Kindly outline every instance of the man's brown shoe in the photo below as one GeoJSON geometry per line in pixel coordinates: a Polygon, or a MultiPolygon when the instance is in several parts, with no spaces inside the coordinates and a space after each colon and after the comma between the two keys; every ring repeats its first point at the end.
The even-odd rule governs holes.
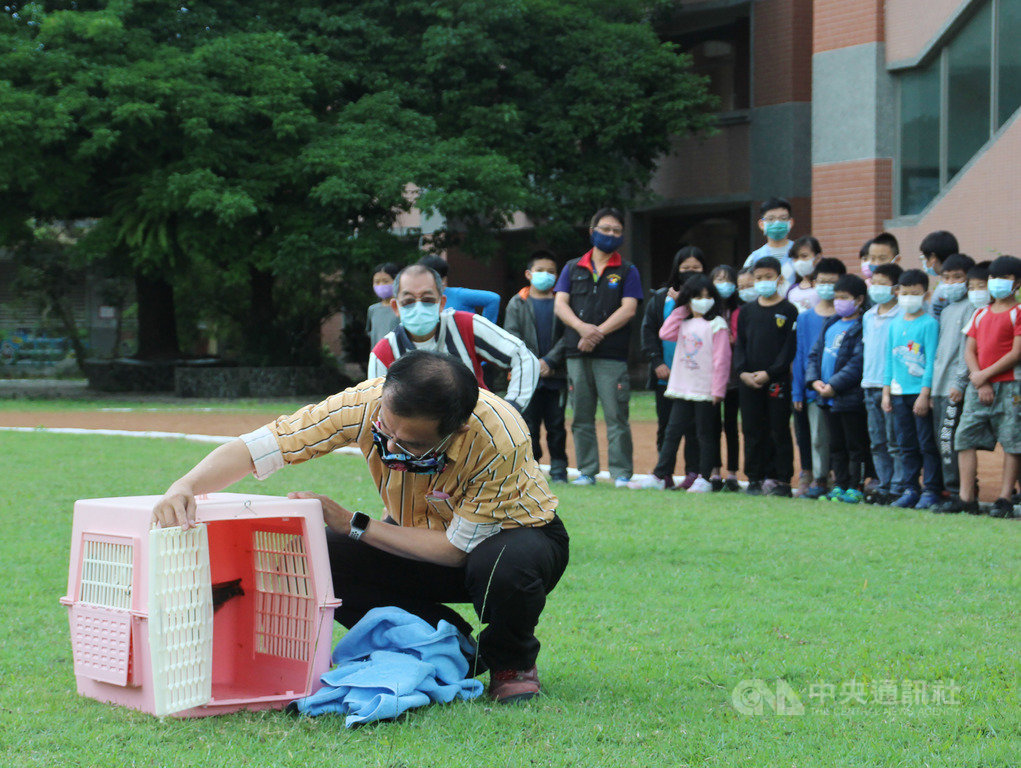
{"type": "Polygon", "coordinates": [[[509,670],[491,671],[489,690],[489,695],[495,702],[503,704],[526,701],[538,695],[541,688],[537,672],[537,667],[533,666],[530,670],[509,670]]]}

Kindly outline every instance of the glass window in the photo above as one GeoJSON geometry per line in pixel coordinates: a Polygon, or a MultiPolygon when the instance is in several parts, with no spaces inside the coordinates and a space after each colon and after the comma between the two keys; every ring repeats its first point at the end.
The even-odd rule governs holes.
{"type": "Polygon", "coordinates": [[[1021,46],[1017,45],[1021,37],[1021,0],[999,0],[998,23],[998,58],[999,74],[998,113],[997,128],[1007,121],[1021,105],[1021,46]]]}
{"type": "Polygon", "coordinates": [[[917,214],[938,194],[940,186],[939,161],[939,125],[940,91],[939,60],[927,67],[904,74],[900,79],[901,148],[900,156],[901,180],[900,214],[905,215],[917,214]]]}
{"type": "Polygon", "coordinates": [[[991,72],[991,37],[992,3],[984,3],[981,8],[948,46],[946,50],[948,63],[947,82],[947,166],[948,179],[953,177],[990,138],[991,72]]]}

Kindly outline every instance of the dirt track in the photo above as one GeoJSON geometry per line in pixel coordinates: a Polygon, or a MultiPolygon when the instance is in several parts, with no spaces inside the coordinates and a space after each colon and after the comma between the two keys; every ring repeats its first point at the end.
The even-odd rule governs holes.
{"type": "MultiPolygon", "coordinates": [[[[267,420],[264,414],[236,412],[226,413],[161,412],[145,411],[92,411],[29,412],[0,411],[0,426],[31,427],[66,427],[92,429],[113,429],[135,431],[162,431],[212,435],[238,435],[263,425],[267,420]]],[[[649,473],[656,462],[655,438],[656,424],[649,422],[632,422],[635,472],[649,473]]],[[[1003,456],[999,448],[995,453],[980,453],[979,471],[982,501],[995,500],[999,485],[1003,456]]],[[[600,423],[597,428],[603,460],[606,455],[605,427],[600,423]]],[[[568,456],[573,460],[574,452],[570,432],[568,436],[568,456]]],[[[677,472],[682,473],[684,469],[682,459],[678,462],[677,472]]]]}

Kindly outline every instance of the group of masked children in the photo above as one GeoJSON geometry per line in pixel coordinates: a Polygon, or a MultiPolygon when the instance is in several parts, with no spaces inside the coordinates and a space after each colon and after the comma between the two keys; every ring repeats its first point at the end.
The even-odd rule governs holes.
{"type": "MultiPolygon", "coordinates": [[[[650,365],[649,386],[656,394],[658,460],[652,474],[627,483],[627,487],[684,490],[697,493],[739,489],[739,420],[744,442],[745,493],[888,505],[950,513],[978,513],[977,452],[1002,446],[1005,456],[1000,487],[990,515],[1013,518],[1021,445],[1021,311],[1016,296],[1021,284],[1021,259],[1006,255],[980,264],[962,253],[950,232],[934,232],[921,241],[921,269],[903,269],[896,237],[883,232],[861,247],[861,275],[849,274],[842,260],[824,257],[814,237],[788,238],[793,221],[790,203],[776,198],[763,204],[759,224],[767,241],[739,270],[723,265],[707,273],[703,252],[689,245],[676,253],[667,284],[647,301],[642,322],[642,350],[650,365]],[[680,482],[673,481],[681,441],[686,472],[680,482]],[[793,488],[795,441],[802,471],[793,488]]],[[[545,425],[554,479],[566,480],[563,378],[552,377],[527,415],[535,452],[541,454],[539,431],[545,425]]],[[[550,279],[558,270],[554,254],[547,251],[534,253],[525,274],[531,285],[512,301],[552,303],[550,279]]],[[[552,310],[526,313],[551,329],[536,329],[540,347],[553,345],[552,310]]]]}

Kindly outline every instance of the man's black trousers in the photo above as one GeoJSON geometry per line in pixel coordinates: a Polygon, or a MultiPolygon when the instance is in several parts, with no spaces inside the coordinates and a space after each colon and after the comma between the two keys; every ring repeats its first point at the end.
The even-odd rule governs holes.
{"type": "Polygon", "coordinates": [[[479,634],[479,655],[491,670],[527,670],[534,665],[541,645],[533,633],[547,599],[569,563],[569,537],[559,517],[545,526],[508,529],[485,540],[469,553],[464,567],[448,567],[406,559],[330,531],[326,532],[335,594],[343,603],[335,612],[335,619],[349,629],[373,607],[398,606],[435,626],[441,618],[451,623],[467,637],[472,633],[471,627],[458,613],[444,603],[472,603],[482,622],[489,625],[479,634]]]}

